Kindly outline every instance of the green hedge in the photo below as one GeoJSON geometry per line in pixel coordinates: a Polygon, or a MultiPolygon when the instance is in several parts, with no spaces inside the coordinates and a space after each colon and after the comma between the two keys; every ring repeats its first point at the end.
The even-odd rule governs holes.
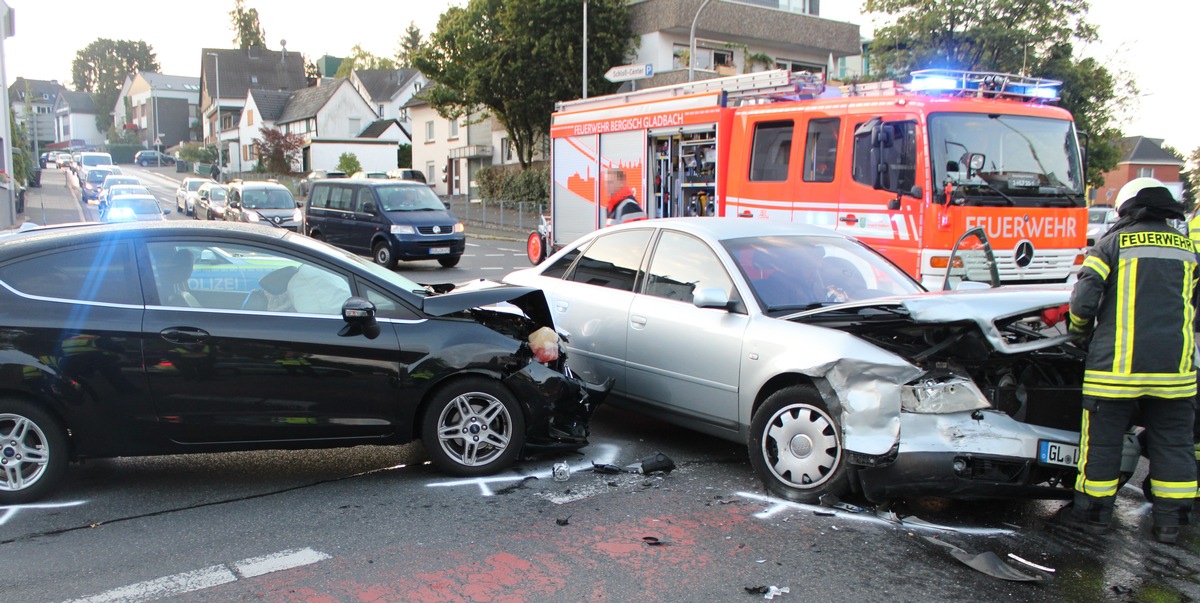
{"type": "Polygon", "coordinates": [[[485,201],[530,202],[540,204],[549,203],[549,173],[545,165],[522,170],[515,166],[499,166],[480,169],[476,175],[480,194],[485,201]]]}
{"type": "Polygon", "coordinates": [[[140,144],[111,144],[106,147],[106,152],[110,153],[114,163],[118,164],[133,163],[134,155],[138,152],[147,149],[140,144]]]}

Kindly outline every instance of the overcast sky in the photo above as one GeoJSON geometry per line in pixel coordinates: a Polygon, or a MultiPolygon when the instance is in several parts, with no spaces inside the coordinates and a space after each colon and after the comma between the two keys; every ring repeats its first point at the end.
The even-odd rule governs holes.
{"type": "MultiPolygon", "coordinates": [[[[153,47],[165,74],[199,76],[200,47],[233,48],[228,12],[235,3],[231,0],[204,0],[197,2],[151,2],[127,0],[107,0],[85,3],[80,0],[5,0],[16,12],[16,36],[5,41],[5,64],[8,84],[18,76],[71,83],[71,64],[76,52],[97,38],[144,40],[153,47]]],[[[1198,103],[1185,99],[1185,90],[1200,91],[1200,87],[1184,79],[1191,69],[1184,63],[1200,17],[1200,5],[1193,0],[1142,0],[1134,5],[1127,0],[1091,0],[1090,21],[1099,26],[1102,41],[1084,50],[1111,68],[1132,72],[1142,93],[1136,112],[1124,126],[1126,134],[1162,138],[1185,154],[1200,147],[1200,120],[1187,112],[1198,103]]],[[[345,57],[356,43],[378,55],[393,55],[404,29],[413,21],[425,36],[436,28],[438,16],[447,6],[464,4],[453,0],[414,0],[392,1],[342,0],[333,4],[291,0],[248,0],[247,4],[257,9],[271,49],[279,49],[281,40],[287,40],[287,48],[313,58],[326,54],[345,57]]],[[[826,0],[821,3],[822,17],[861,24],[865,36],[870,34],[872,23],[860,14],[861,0],[826,0]]]]}

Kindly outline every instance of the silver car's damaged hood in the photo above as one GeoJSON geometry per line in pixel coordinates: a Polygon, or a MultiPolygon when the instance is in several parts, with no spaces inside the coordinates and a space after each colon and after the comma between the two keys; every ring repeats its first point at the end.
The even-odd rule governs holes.
{"type": "MultiPolygon", "coordinates": [[[[878,345],[860,333],[870,329],[873,320],[879,320],[880,333],[912,327],[975,323],[981,335],[995,353],[1012,355],[1060,346],[1070,340],[1070,335],[1037,336],[1018,341],[1003,334],[997,324],[1009,319],[1036,314],[1044,309],[1061,306],[1069,301],[1069,289],[995,289],[930,293],[912,296],[891,297],[834,305],[791,315],[782,320],[841,331],[835,335],[827,331],[820,336],[820,346],[804,346],[802,351],[790,350],[788,362],[805,374],[824,379],[835,395],[825,396],[833,412],[839,413],[845,438],[844,445],[848,451],[875,456],[885,455],[897,444],[899,437],[902,387],[928,372],[912,359],[878,345]]],[[[780,336],[794,340],[794,333],[780,336]]]]}

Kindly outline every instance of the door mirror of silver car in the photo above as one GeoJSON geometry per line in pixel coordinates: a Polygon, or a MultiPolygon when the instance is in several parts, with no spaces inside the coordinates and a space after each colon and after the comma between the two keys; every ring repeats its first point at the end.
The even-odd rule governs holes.
{"type": "Polygon", "coordinates": [[[382,332],[375,318],[376,308],[372,302],[360,297],[351,297],[342,305],[342,316],[346,324],[339,332],[339,336],[348,337],[362,335],[369,339],[376,339],[382,332]]]}
{"type": "Polygon", "coordinates": [[[713,287],[711,288],[702,288],[695,291],[693,295],[693,303],[696,307],[703,308],[713,308],[728,309],[730,302],[727,292],[722,289],[713,287]]]}

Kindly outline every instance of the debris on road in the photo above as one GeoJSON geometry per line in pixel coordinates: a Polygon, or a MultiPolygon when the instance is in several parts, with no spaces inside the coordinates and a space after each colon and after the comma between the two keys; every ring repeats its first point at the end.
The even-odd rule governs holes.
{"type": "Polygon", "coordinates": [[[958,547],[930,536],[923,536],[925,540],[948,550],[950,555],[967,566],[990,576],[1009,581],[1043,581],[1045,576],[1025,574],[1005,562],[993,552],[989,551],[973,555],[958,547]]]}
{"type": "Polygon", "coordinates": [[[765,599],[773,599],[777,596],[787,593],[790,593],[790,587],[782,587],[761,585],[763,586],[755,586],[743,587],[750,594],[763,594],[765,599]]]}
{"type": "Polygon", "coordinates": [[[671,459],[661,452],[656,452],[640,460],[640,473],[647,474],[654,472],[658,472],[669,473],[675,469],[675,464],[671,459]]]}

